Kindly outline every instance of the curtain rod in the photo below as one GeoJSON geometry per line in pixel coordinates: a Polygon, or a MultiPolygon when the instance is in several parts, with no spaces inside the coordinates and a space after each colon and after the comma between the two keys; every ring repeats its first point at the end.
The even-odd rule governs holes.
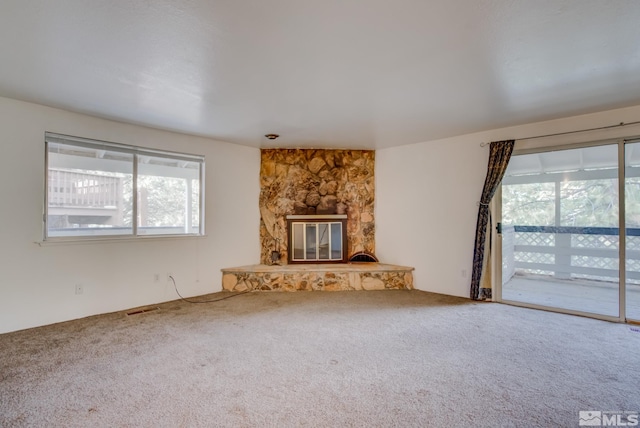
{"type": "MultiPolygon", "coordinates": [[[[584,132],[602,130],[621,127],[625,126],[630,125],[640,124],[640,121],[628,122],[630,123],[621,122],[618,124],[592,128],[563,132],[542,135],[520,138],[516,138],[517,141],[535,139],[547,137],[558,136],[584,132]]],[[[479,146],[483,147],[490,144],[490,142],[482,142],[479,146]]]]}

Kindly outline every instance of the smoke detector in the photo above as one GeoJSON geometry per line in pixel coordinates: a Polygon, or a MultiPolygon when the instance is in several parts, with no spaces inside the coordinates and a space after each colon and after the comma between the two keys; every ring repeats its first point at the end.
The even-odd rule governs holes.
{"type": "Polygon", "coordinates": [[[265,137],[270,140],[274,140],[278,138],[280,136],[277,134],[269,133],[271,134],[266,134],[265,137]]]}

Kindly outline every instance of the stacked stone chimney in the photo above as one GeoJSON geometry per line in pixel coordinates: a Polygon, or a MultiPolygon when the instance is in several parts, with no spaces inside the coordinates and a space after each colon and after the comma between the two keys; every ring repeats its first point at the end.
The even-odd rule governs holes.
{"type": "Polygon", "coordinates": [[[259,202],[261,217],[260,229],[261,247],[261,264],[273,264],[272,251],[276,250],[280,252],[280,259],[277,263],[286,264],[288,251],[287,244],[286,215],[293,214],[303,215],[318,214],[348,214],[347,231],[348,255],[363,251],[375,253],[374,201],[375,197],[375,152],[362,150],[285,149],[262,149],[261,156],[260,183],[261,187],[259,202]]]}

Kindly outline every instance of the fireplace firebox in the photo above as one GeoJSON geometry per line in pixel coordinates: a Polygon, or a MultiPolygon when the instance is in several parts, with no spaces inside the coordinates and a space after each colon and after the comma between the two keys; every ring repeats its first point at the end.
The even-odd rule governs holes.
{"type": "Polygon", "coordinates": [[[347,263],[347,238],[346,231],[347,215],[337,214],[339,215],[287,215],[288,250],[288,263],[347,263]]]}

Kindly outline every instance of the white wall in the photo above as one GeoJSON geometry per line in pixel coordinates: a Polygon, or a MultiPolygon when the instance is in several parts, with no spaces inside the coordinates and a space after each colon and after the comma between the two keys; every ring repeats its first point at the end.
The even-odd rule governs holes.
{"type": "Polygon", "coordinates": [[[172,284],[164,279],[168,271],[174,275],[183,297],[221,291],[221,268],[256,263],[259,259],[259,212],[258,208],[260,151],[256,149],[196,137],[114,122],[0,97],[1,164],[0,171],[0,333],[176,299],[172,284]],[[72,244],[37,244],[42,238],[42,219],[44,192],[44,135],[45,131],[147,147],[205,155],[206,159],[206,238],[164,238],[133,241],[72,244]],[[75,286],[78,282],[84,286],[83,294],[75,295],[75,286]],[[161,274],[161,282],[154,282],[154,273],[161,274]]]}
{"type": "MultiPolygon", "coordinates": [[[[622,122],[628,123],[640,120],[640,106],[627,108],[477,133],[451,138],[376,151],[376,252],[381,262],[415,266],[415,287],[422,290],[459,296],[468,297],[478,203],[485,179],[489,148],[480,146],[481,142],[512,139],[612,125],[622,122]]],[[[640,126],[628,126],[602,131],[572,134],[566,136],[517,142],[516,147],[526,148],[536,146],[565,144],[640,135],[640,126]]]]}

